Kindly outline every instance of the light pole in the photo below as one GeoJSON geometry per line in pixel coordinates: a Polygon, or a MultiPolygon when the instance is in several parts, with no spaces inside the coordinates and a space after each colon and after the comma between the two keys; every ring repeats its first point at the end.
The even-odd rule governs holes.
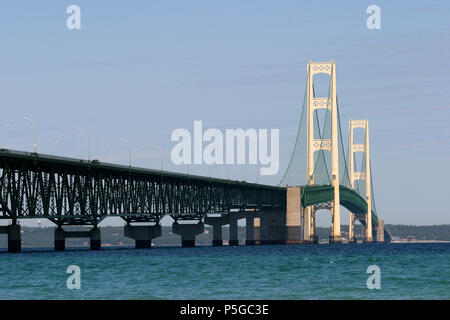
{"type": "Polygon", "coordinates": [[[64,135],[58,135],[53,139],[52,144],[52,154],[55,154],[55,145],[58,140],[64,137],[64,135]]]}
{"type": "Polygon", "coordinates": [[[75,131],[79,131],[78,132],[86,134],[88,137],[88,161],[90,161],[91,155],[91,136],[89,132],[83,129],[78,129],[75,131]]]}
{"type": "Polygon", "coordinates": [[[128,140],[124,138],[120,138],[120,142],[121,141],[127,144],[128,144],[129,152],[129,166],[131,169],[131,145],[128,141],[128,140]]]}
{"type": "Polygon", "coordinates": [[[34,153],[36,153],[37,147],[37,131],[36,124],[34,120],[28,117],[23,117],[22,119],[30,122],[31,124],[32,122],[34,134],[34,153]]]}
{"type": "Polygon", "coordinates": [[[163,161],[164,155],[164,150],[158,146],[154,146],[153,148],[157,150],[160,150],[161,152],[161,171],[164,171],[164,165],[163,161]]]}

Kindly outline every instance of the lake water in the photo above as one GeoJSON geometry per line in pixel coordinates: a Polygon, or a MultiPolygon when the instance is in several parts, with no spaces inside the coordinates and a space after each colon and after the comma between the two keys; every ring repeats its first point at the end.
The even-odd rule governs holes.
{"type": "Polygon", "coordinates": [[[22,253],[13,254],[0,252],[0,299],[450,299],[450,244],[377,244],[238,246],[182,248],[178,247],[155,247],[151,249],[110,248],[99,251],[81,250],[68,250],[64,252],[56,252],[51,249],[23,249],[22,253]],[[81,288],[72,290],[67,289],[67,278],[71,275],[65,272],[69,265],[78,265],[81,271],[81,288]],[[366,285],[368,276],[367,268],[373,264],[380,268],[381,289],[369,290],[366,285]]]}

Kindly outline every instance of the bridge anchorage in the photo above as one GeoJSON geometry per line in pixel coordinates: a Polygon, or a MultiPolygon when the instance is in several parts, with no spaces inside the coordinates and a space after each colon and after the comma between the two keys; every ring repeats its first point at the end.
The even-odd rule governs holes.
{"type": "Polygon", "coordinates": [[[90,249],[95,250],[101,249],[101,231],[98,224],[107,217],[121,217],[125,222],[124,235],[135,240],[135,248],[150,248],[153,239],[161,236],[161,219],[168,214],[174,219],[172,231],[181,236],[182,247],[194,247],[196,235],[203,233],[205,224],[213,227],[213,246],[223,246],[222,226],[229,225],[229,246],[239,245],[238,232],[238,220],[246,219],[246,245],[298,243],[318,243],[318,238],[315,229],[315,213],[321,209],[330,209],[332,214],[332,225],[330,243],[340,243],[342,239],[340,225],[340,205],[350,210],[349,242],[356,242],[354,223],[358,221],[364,226],[364,240],[369,242],[375,239],[381,242],[390,238],[376,214],[370,167],[368,121],[351,121],[348,158],[344,153],[337,98],[335,65],[333,61],[323,63],[309,63],[306,89],[297,138],[289,164],[279,186],[274,186],[168,172],[113,164],[4,149],[0,149],[0,219],[11,220],[11,225],[0,227],[0,233],[8,234],[8,252],[19,252],[21,248],[21,238],[20,219],[48,219],[55,224],[54,243],[55,250],[65,250],[65,239],[72,237],[90,238],[90,249]],[[324,73],[330,76],[329,92],[328,97],[315,97],[314,75],[324,73]],[[353,132],[355,128],[365,128],[365,144],[353,144],[353,132]],[[364,160],[360,170],[355,170],[354,152],[363,152],[364,160]],[[69,226],[90,226],[88,231],[72,231],[69,226]],[[325,110],[325,121],[321,128],[317,111],[325,110]],[[330,150],[331,157],[325,155],[330,150]]]}

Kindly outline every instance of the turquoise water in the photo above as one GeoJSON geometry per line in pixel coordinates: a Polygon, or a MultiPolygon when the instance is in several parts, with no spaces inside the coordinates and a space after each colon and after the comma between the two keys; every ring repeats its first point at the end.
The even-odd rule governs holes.
{"type": "Polygon", "coordinates": [[[357,244],[353,245],[295,245],[179,248],[175,247],[138,250],[132,248],[122,249],[104,249],[100,251],[80,250],[70,250],[63,252],[26,250],[18,254],[0,253],[0,299],[450,299],[450,244],[357,244]],[[81,270],[81,290],[69,290],[66,285],[67,277],[66,270],[69,265],[78,265],[81,270]],[[381,290],[369,290],[366,286],[367,277],[366,268],[371,265],[377,265],[381,271],[381,290]]]}

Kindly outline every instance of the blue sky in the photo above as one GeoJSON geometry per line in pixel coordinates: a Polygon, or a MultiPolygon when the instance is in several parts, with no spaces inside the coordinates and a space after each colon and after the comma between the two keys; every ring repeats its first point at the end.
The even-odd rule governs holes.
{"type": "MultiPolygon", "coordinates": [[[[368,118],[370,122],[372,162],[378,214],[388,223],[423,224],[449,223],[449,209],[444,205],[450,193],[450,85],[450,3],[442,1],[309,1],[36,1],[1,1],[0,6],[0,103],[2,110],[0,125],[11,123],[13,127],[0,131],[1,147],[32,151],[33,145],[32,126],[21,118],[27,115],[35,120],[38,127],[38,152],[51,153],[52,142],[57,135],[65,135],[55,145],[56,154],[80,158],[87,158],[87,138],[75,130],[81,128],[91,132],[93,157],[106,161],[128,164],[128,147],[119,140],[122,136],[143,149],[133,153],[133,165],[160,169],[160,154],[152,147],[159,146],[168,152],[173,145],[169,136],[176,127],[192,130],[194,120],[203,120],[204,126],[215,128],[280,128],[280,176],[286,168],[295,138],[297,121],[305,86],[307,62],[335,59],[337,67],[337,83],[342,125],[346,130],[348,119],[368,118]],[[71,3],[81,6],[81,30],[67,30],[65,23],[67,18],[66,9],[71,3]],[[381,30],[368,30],[366,8],[373,3],[381,7],[381,30]]],[[[186,172],[186,167],[175,167],[167,157],[164,166],[169,170],[186,172]]],[[[208,175],[207,166],[191,167],[191,173],[208,175]]],[[[245,171],[237,167],[230,170],[232,178],[240,179],[245,171]]],[[[261,183],[278,183],[279,177],[259,177],[261,183]]],[[[223,168],[212,168],[212,175],[222,177],[226,174],[223,168]]],[[[245,173],[247,179],[256,180],[256,169],[252,168],[245,173]]],[[[329,225],[329,216],[319,219],[319,225],[329,225]]]]}

